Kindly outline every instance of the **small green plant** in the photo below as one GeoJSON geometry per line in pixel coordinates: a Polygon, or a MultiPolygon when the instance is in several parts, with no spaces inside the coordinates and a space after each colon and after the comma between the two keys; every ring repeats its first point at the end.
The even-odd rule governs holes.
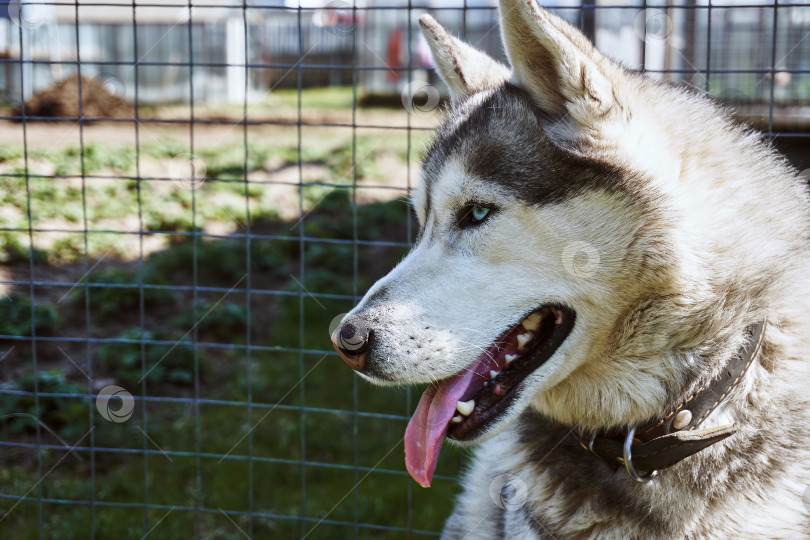
{"type": "Polygon", "coordinates": [[[33,254],[34,262],[40,262],[46,259],[46,253],[40,249],[34,248],[33,250],[29,249],[27,233],[15,231],[0,231],[0,263],[8,263],[22,261],[28,261],[29,257],[33,254]]]}
{"type": "Polygon", "coordinates": [[[220,178],[239,179],[244,176],[246,165],[248,171],[252,171],[262,169],[269,154],[267,147],[252,144],[248,144],[247,156],[245,152],[245,148],[241,145],[230,146],[218,148],[210,148],[200,152],[200,157],[206,162],[206,177],[211,178],[220,178]]]}
{"type": "Polygon", "coordinates": [[[219,279],[236,283],[246,275],[246,250],[244,241],[220,240],[212,240],[198,241],[195,250],[194,241],[190,239],[184,239],[172,244],[170,248],[164,251],[156,253],[150,258],[150,264],[155,274],[167,279],[176,274],[190,275],[193,270],[196,255],[197,268],[201,275],[214,275],[219,279]]]}
{"type": "Polygon", "coordinates": [[[24,155],[24,150],[22,146],[10,145],[3,145],[0,149],[0,162],[3,162],[16,159],[21,159],[24,155]]]}
{"type": "Polygon", "coordinates": [[[32,310],[32,304],[29,297],[21,294],[14,294],[0,299],[0,335],[27,336],[32,334],[32,324],[38,335],[52,332],[58,324],[58,316],[55,306],[46,303],[34,305],[32,310]]]}
{"type": "Polygon", "coordinates": [[[135,152],[133,146],[123,145],[108,145],[96,142],[88,142],[82,146],[74,145],[58,152],[46,151],[40,155],[52,162],[55,168],[55,175],[67,175],[85,173],[92,173],[107,168],[125,172],[131,171],[134,167],[135,161],[135,152]]]}
{"type": "Polygon", "coordinates": [[[170,137],[162,137],[157,140],[153,140],[143,144],[142,149],[145,154],[156,159],[170,158],[189,153],[190,149],[189,145],[176,138],[170,137]]]}
{"type": "Polygon", "coordinates": [[[199,300],[197,309],[189,308],[172,320],[173,326],[180,328],[191,328],[196,326],[200,334],[220,341],[229,342],[238,340],[245,335],[248,321],[247,311],[245,305],[227,301],[213,302],[206,300],[199,300]]]}
{"type": "Polygon", "coordinates": [[[35,432],[37,423],[37,418],[50,428],[67,437],[79,435],[86,429],[88,406],[86,400],[79,397],[51,396],[42,394],[72,394],[81,395],[85,394],[85,389],[76,383],[67,380],[61,368],[38,372],[37,376],[30,372],[7,384],[8,389],[33,393],[35,389],[39,394],[38,405],[34,395],[10,394],[0,394],[0,424],[5,424],[12,433],[17,434],[35,432]]]}
{"type": "Polygon", "coordinates": [[[380,176],[381,172],[377,162],[380,151],[378,139],[370,137],[357,137],[354,142],[350,140],[333,150],[329,157],[329,161],[334,183],[351,185],[354,177],[361,178],[380,176]]]}
{"type": "MultiPolygon", "coordinates": [[[[138,272],[118,267],[108,269],[93,273],[80,283],[85,284],[103,284],[105,287],[87,287],[90,297],[90,311],[103,316],[115,314],[125,310],[138,310],[140,301],[140,293],[138,272]]],[[[144,288],[143,292],[145,305],[154,305],[160,302],[174,302],[174,295],[172,291],[165,289],[144,288]]],[[[85,287],[77,286],[70,292],[72,301],[84,303],[85,287]]],[[[163,285],[165,282],[157,278],[150,273],[143,277],[145,283],[163,285]]]]}
{"type": "MultiPolygon", "coordinates": [[[[133,384],[139,382],[145,373],[147,381],[155,383],[168,383],[186,385],[193,383],[194,377],[194,354],[189,337],[177,331],[165,333],[158,331],[145,330],[142,334],[140,328],[131,328],[120,334],[119,339],[132,341],[123,343],[105,343],[99,347],[98,356],[104,370],[123,382],[133,384]],[[139,341],[168,341],[172,343],[147,343],[143,345],[144,362],[142,365],[142,345],[139,341]]],[[[202,352],[198,352],[198,362],[201,378],[205,371],[202,352]]]]}

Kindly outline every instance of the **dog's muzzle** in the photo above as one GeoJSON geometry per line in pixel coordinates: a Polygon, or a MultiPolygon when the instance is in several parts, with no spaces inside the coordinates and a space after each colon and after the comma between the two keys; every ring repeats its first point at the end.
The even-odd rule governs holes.
{"type": "Polygon", "coordinates": [[[354,370],[360,372],[364,369],[368,349],[371,337],[371,331],[366,327],[359,323],[347,322],[334,330],[331,336],[331,340],[334,347],[342,359],[354,370]]]}

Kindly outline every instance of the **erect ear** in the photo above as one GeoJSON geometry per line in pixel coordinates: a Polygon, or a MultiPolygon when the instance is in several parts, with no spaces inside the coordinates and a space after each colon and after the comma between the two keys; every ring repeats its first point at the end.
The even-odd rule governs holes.
{"type": "Polygon", "coordinates": [[[583,34],[560,18],[539,7],[536,0],[501,0],[499,6],[504,44],[513,69],[513,81],[531,95],[540,109],[552,115],[568,114],[579,124],[579,128],[591,128],[616,105],[612,81],[616,77],[620,77],[621,69],[597,51],[583,34]]]}
{"type": "Polygon", "coordinates": [[[474,93],[499,86],[508,80],[510,74],[508,68],[482,52],[459,40],[452,36],[449,31],[429,15],[425,14],[420,17],[419,22],[425,36],[433,54],[434,59],[440,73],[450,90],[452,100],[455,104],[461,99],[474,93]]]}

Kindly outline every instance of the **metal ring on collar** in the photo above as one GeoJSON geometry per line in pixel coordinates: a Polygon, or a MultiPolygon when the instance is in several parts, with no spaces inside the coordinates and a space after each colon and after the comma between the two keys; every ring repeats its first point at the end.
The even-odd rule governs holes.
{"type": "Polygon", "coordinates": [[[634,425],[629,431],[625,439],[623,449],[623,458],[625,467],[631,478],[637,482],[644,483],[648,482],[657,475],[658,471],[654,470],[651,471],[642,476],[638,474],[632,462],[632,453],[631,448],[636,428],[634,425]]]}

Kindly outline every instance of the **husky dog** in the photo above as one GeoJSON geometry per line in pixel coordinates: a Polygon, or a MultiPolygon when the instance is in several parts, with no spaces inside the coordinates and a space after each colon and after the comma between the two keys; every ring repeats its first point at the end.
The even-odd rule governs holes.
{"type": "Polygon", "coordinates": [[[452,106],[424,160],[421,184],[412,199],[421,225],[418,241],[409,255],[373,287],[333,333],[332,340],[345,361],[371,383],[386,385],[429,383],[405,434],[406,466],[416,482],[429,487],[444,438],[463,445],[479,443],[456,508],[445,527],[444,538],[798,538],[810,535],[810,197],[801,177],[756,134],[734,123],[728,114],[706,98],[628,70],[597,52],[583,35],[530,0],[501,0],[499,8],[503,39],[511,69],[456,39],[428,15],[420,20],[439,69],[452,94],[452,106]]]}

